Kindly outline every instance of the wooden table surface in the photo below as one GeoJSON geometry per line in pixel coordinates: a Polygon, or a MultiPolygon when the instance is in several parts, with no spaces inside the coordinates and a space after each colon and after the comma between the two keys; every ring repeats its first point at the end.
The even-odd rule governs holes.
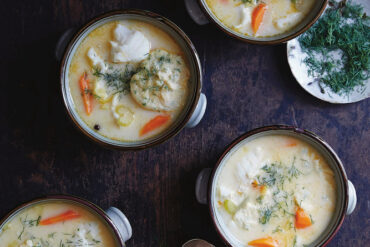
{"type": "Polygon", "coordinates": [[[323,102],[306,93],[295,81],[288,68],[285,45],[271,46],[261,46],[249,45],[228,37],[212,25],[199,27],[187,16],[182,0],[121,0],[68,1],[62,0],[3,1],[0,11],[0,18],[2,25],[0,71],[1,79],[0,166],[0,216],[4,215],[14,207],[25,201],[48,194],[65,193],[83,197],[105,208],[113,205],[123,210],[132,223],[134,237],[128,242],[128,246],[178,246],[192,238],[202,238],[220,246],[224,246],[213,227],[206,207],[197,203],[194,194],[194,183],[197,175],[202,168],[213,166],[221,153],[232,140],[250,129],[271,124],[289,124],[312,130],[325,139],[336,151],[344,163],[348,176],[357,188],[358,202],[355,212],[346,218],[342,227],[329,246],[370,246],[370,200],[369,196],[370,154],[370,100],[344,105],[335,105],[323,102]],[[166,143],[148,150],[137,152],[126,152],[105,149],[84,137],[74,126],[67,115],[62,101],[58,77],[58,64],[54,58],[54,48],[59,36],[68,28],[80,26],[95,16],[110,10],[122,8],[138,8],[150,10],[166,16],[180,26],[189,36],[197,48],[202,64],[204,76],[203,92],[208,96],[208,109],[202,122],[195,129],[186,129],[166,143]]]}

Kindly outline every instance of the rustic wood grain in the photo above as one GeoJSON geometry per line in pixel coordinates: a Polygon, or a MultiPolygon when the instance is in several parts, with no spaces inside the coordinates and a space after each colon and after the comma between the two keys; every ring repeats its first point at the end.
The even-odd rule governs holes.
{"type": "Polygon", "coordinates": [[[2,25],[0,70],[1,78],[0,166],[0,216],[4,215],[14,207],[23,202],[46,194],[67,193],[83,197],[105,208],[114,205],[123,210],[132,223],[134,235],[127,246],[178,246],[192,238],[203,238],[219,246],[223,246],[212,225],[206,208],[196,202],[194,194],[194,182],[199,171],[205,167],[212,167],[227,144],[247,130],[265,125],[282,123],[294,125],[314,131],[328,141],[343,160],[349,177],[357,188],[358,204],[355,212],[345,219],[344,225],[329,246],[369,246],[370,238],[369,157],[370,135],[370,99],[347,105],[334,105],[322,102],[303,91],[292,77],[287,64],[284,45],[265,47],[245,44],[228,37],[211,25],[199,27],[186,15],[182,1],[118,0],[67,1],[63,0],[26,1],[4,1],[0,10],[0,18],[2,25]],[[186,129],[166,143],[152,149],[138,152],[123,152],[105,149],[89,141],[76,130],[67,116],[62,102],[58,78],[58,65],[54,58],[54,49],[57,39],[67,28],[80,26],[95,16],[110,10],[121,8],[142,8],[163,14],[179,25],[192,39],[200,55],[204,74],[204,91],[208,98],[208,108],[202,123],[194,129],[186,129]]]}

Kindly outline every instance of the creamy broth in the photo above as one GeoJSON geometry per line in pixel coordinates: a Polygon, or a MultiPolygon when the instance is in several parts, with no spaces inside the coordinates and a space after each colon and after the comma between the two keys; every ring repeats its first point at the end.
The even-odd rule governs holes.
{"type": "Polygon", "coordinates": [[[130,20],[124,21],[114,21],[106,23],[92,31],[81,43],[74,54],[68,73],[70,92],[72,96],[77,113],[88,126],[99,134],[114,140],[127,141],[135,141],[147,139],[159,134],[166,130],[176,121],[187,102],[189,76],[188,63],[180,47],[168,33],[148,23],[130,20]],[[92,113],[88,115],[85,107],[81,88],[79,83],[84,72],[86,72],[89,84],[89,91],[92,103],[92,113]],[[150,121],[159,118],[161,125],[143,134],[141,130],[150,121]],[[118,75],[127,80],[116,88],[115,82],[109,82],[106,75],[118,75]]]}
{"type": "Polygon", "coordinates": [[[0,232],[0,239],[1,247],[52,247],[56,246],[69,247],[85,247],[89,246],[96,247],[116,247],[120,246],[115,239],[112,232],[108,228],[103,221],[89,211],[75,204],[64,203],[60,202],[48,202],[35,205],[22,210],[4,225],[0,232]],[[59,220],[55,217],[59,216],[59,220]]]}
{"type": "Polygon", "coordinates": [[[207,4],[216,17],[225,25],[230,28],[239,33],[250,36],[265,37],[273,36],[287,32],[302,21],[312,8],[315,0],[266,0],[262,1],[254,0],[206,0],[207,4]],[[265,4],[266,9],[263,15],[262,21],[259,26],[256,32],[252,27],[252,18],[254,11],[261,4],[265,4]]]}
{"type": "Polygon", "coordinates": [[[320,236],[326,229],[331,219],[335,209],[336,195],[336,189],[333,172],[329,167],[324,157],[308,144],[292,137],[276,135],[271,135],[255,139],[240,146],[228,159],[219,173],[216,183],[216,197],[214,204],[218,219],[226,232],[242,246],[260,246],[252,242],[258,240],[270,242],[271,246],[302,246],[310,244],[320,236]]]}

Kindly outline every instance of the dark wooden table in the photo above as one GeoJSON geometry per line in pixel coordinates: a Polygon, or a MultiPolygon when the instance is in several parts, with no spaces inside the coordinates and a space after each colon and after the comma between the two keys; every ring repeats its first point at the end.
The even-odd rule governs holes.
{"type": "Polygon", "coordinates": [[[337,152],[344,163],[349,177],[357,188],[358,202],[355,212],[345,219],[344,225],[329,246],[370,246],[370,200],[369,196],[370,154],[370,99],[347,105],[335,105],[323,102],[307,94],[294,80],[287,65],[285,45],[263,47],[245,44],[226,36],[212,25],[198,27],[187,14],[182,1],[163,0],[159,1],[143,0],[107,1],[96,0],[82,1],[49,0],[15,1],[3,1],[0,13],[2,32],[0,40],[1,53],[0,66],[1,85],[0,160],[0,212],[1,216],[22,202],[47,194],[66,193],[83,197],[105,208],[112,205],[121,208],[131,221],[134,234],[127,246],[179,246],[188,239],[201,237],[219,246],[223,246],[212,225],[206,207],[197,203],[194,194],[194,182],[199,171],[205,167],[212,167],[227,144],[247,130],[265,125],[282,123],[294,125],[314,131],[328,141],[337,152]],[[190,37],[196,46],[202,62],[204,77],[204,91],[208,98],[208,107],[203,121],[195,129],[186,129],[170,141],[155,148],[138,152],[125,152],[104,149],[81,135],[68,118],[62,101],[58,77],[58,65],[54,58],[54,47],[59,36],[69,27],[82,25],[95,16],[110,10],[122,8],[142,8],[162,14],[177,23],[190,37]]]}

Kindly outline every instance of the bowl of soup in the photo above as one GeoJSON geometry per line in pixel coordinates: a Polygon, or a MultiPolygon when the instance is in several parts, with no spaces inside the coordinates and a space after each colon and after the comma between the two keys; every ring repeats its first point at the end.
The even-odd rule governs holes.
{"type": "Polygon", "coordinates": [[[185,0],[185,2],[188,12],[195,22],[201,25],[208,23],[208,19],[214,23],[223,31],[229,35],[249,43],[262,44],[275,44],[287,41],[301,34],[314,24],[324,10],[327,4],[327,0],[267,0],[263,1],[253,0],[198,0],[185,0]]]}
{"type": "Polygon", "coordinates": [[[65,51],[61,64],[61,73],[60,77],[64,102],[70,117],[83,133],[92,139],[102,144],[123,149],[142,149],[163,142],[176,134],[184,127],[193,127],[199,123],[206,109],[206,96],[201,93],[202,81],[201,67],[197,53],[191,41],[180,28],[166,18],[148,11],[138,10],[122,10],[108,13],[93,19],[75,34],[65,51]]]}
{"type": "Polygon", "coordinates": [[[196,196],[200,203],[208,204],[211,218],[218,233],[226,244],[233,247],[246,246],[266,246],[270,247],[285,246],[325,246],[334,236],[342,224],[345,216],[352,213],[357,201],[356,192],[352,183],[348,180],[343,166],[339,158],[328,144],[319,137],[311,132],[293,127],[280,125],[265,127],[253,130],[236,139],[224,152],[213,169],[205,169],[199,174],[196,185],[196,196]]]}
{"type": "Polygon", "coordinates": [[[118,247],[125,246],[125,242],[131,238],[132,232],[131,226],[127,218],[119,209],[112,207],[105,211],[101,209],[97,206],[83,199],[71,196],[59,195],[34,200],[26,203],[18,207],[11,212],[0,221],[0,242],[2,247],[42,247],[53,246],[66,247],[71,246],[118,247]]]}

